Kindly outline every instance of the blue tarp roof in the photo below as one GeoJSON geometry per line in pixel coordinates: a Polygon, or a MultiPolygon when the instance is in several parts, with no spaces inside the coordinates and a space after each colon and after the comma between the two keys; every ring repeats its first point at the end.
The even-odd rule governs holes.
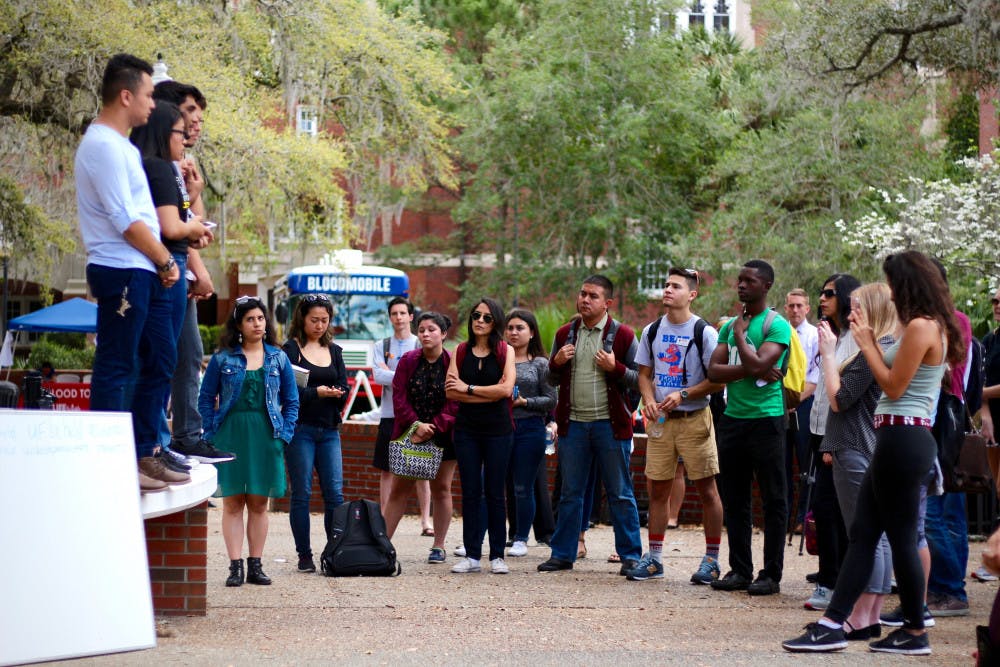
{"type": "Polygon", "coordinates": [[[40,332],[97,332],[97,305],[82,298],[77,297],[13,319],[8,322],[8,329],[17,331],[40,332]]]}

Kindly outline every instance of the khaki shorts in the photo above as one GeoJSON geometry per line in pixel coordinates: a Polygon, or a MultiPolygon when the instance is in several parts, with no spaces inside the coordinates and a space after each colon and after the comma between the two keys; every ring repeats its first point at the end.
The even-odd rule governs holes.
{"type": "Polygon", "coordinates": [[[668,418],[664,424],[663,435],[657,439],[647,434],[646,461],[645,474],[650,479],[657,481],[674,479],[679,456],[683,458],[687,477],[692,480],[698,480],[719,474],[718,455],[711,410],[705,407],[688,417],[668,418]]]}

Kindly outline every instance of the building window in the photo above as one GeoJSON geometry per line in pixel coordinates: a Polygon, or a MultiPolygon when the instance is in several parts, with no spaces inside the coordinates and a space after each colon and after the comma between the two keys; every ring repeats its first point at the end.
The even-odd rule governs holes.
{"type": "Polygon", "coordinates": [[[296,127],[298,134],[306,134],[310,136],[316,136],[318,133],[318,111],[315,107],[307,105],[299,105],[297,109],[296,127]]]}
{"type": "Polygon", "coordinates": [[[650,299],[656,299],[662,297],[663,287],[668,277],[668,274],[671,264],[669,260],[665,259],[651,259],[646,261],[642,267],[637,286],[638,292],[650,299]]]}
{"type": "Polygon", "coordinates": [[[725,0],[718,0],[715,4],[713,26],[715,32],[729,32],[730,20],[728,4],[725,0]]]}
{"type": "Polygon", "coordinates": [[[689,16],[689,29],[695,28],[696,26],[705,27],[705,16],[703,3],[698,0],[695,0],[691,5],[689,16]]]}

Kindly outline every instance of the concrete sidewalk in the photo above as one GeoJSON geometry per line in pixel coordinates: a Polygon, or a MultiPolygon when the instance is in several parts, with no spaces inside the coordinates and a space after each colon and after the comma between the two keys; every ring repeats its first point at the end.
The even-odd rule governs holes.
{"type": "MultiPolygon", "coordinates": [[[[156,649],[80,660],[92,665],[247,665],[360,664],[383,665],[528,664],[537,665],[680,664],[689,665],[894,664],[973,665],[974,625],[986,623],[997,586],[968,580],[971,616],[940,619],[930,633],[933,655],[921,659],[870,653],[865,642],[854,642],[846,651],[819,656],[794,655],[781,650],[780,641],[800,634],[802,626],[820,616],[801,607],[813,588],[803,577],[817,568],[815,556],[798,556],[798,538],[786,551],[781,595],[753,599],[744,593],[723,593],[688,583],[702,556],[704,541],[699,529],[667,531],[666,579],[628,583],[606,559],[613,550],[613,531],[605,525],[588,531],[588,558],[578,561],[574,571],[540,574],[534,568],[549,556],[549,549],[531,546],[527,557],[507,559],[511,574],[450,574],[453,547],[461,542],[461,521],[453,521],[447,542],[449,563],[434,566],[424,562],[432,539],[421,536],[417,519],[405,517],[394,541],[403,569],[402,577],[337,579],[299,573],[286,514],[272,514],[264,566],[274,585],[224,588],[228,565],[220,530],[220,510],[209,513],[208,617],[169,618],[158,623],[161,635],[156,649]]],[[[322,551],[322,518],[313,515],[313,551],[322,551]]],[[[970,567],[978,565],[982,544],[971,544],[970,567]]],[[[761,558],[761,535],[755,535],[754,558],[761,558]]],[[[722,560],[727,561],[724,537],[722,560]]]]}

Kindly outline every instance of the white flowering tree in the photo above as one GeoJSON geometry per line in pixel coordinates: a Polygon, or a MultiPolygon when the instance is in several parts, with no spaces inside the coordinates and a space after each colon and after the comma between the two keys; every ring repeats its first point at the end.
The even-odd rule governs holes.
{"type": "Polygon", "coordinates": [[[992,292],[1000,282],[1000,168],[993,157],[987,155],[977,159],[971,158],[959,162],[968,170],[968,179],[959,183],[948,179],[928,181],[913,177],[908,180],[909,186],[905,192],[894,192],[873,188],[873,209],[853,222],[837,221],[837,226],[843,233],[845,241],[879,258],[901,250],[915,249],[936,257],[946,266],[957,305],[971,314],[975,325],[978,315],[985,311],[992,292]]]}

